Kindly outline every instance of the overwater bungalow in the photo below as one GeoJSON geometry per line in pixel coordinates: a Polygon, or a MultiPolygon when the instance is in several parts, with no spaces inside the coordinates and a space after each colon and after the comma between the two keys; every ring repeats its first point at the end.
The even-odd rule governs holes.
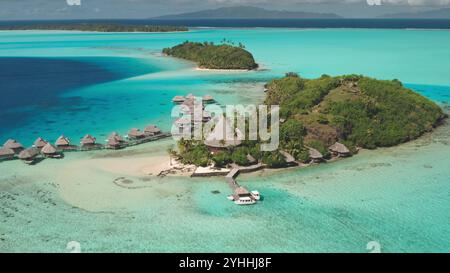
{"type": "Polygon", "coordinates": [[[3,146],[4,148],[8,148],[14,151],[15,154],[17,154],[21,152],[24,148],[22,144],[13,139],[10,139],[6,141],[3,146]]]}
{"type": "Polygon", "coordinates": [[[145,137],[144,133],[139,130],[141,129],[133,128],[128,132],[128,134],[127,135],[129,139],[134,140],[141,139],[145,137]]]}
{"type": "Polygon", "coordinates": [[[66,148],[70,147],[70,142],[68,138],[67,138],[63,135],[61,135],[57,140],[55,143],[56,147],[61,148],[66,148]]]}
{"type": "Polygon", "coordinates": [[[40,137],[36,139],[33,145],[33,147],[38,148],[36,149],[41,149],[49,142],[45,140],[44,139],[40,137]]]}
{"type": "Polygon", "coordinates": [[[80,143],[82,148],[91,147],[92,147],[96,145],[96,138],[88,134],[84,136],[80,143]]]}
{"type": "Polygon", "coordinates": [[[185,97],[181,96],[175,96],[172,100],[173,103],[180,104],[184,102],[186,100],[185,97]]]}
{"type": "Polygon", "coordinates": [[[15,154],[14,150],[11,149],[6,147],[2,147],[1,149],[0,147],[0,160],[9,160],[14,158],[15,154]]]}
{"type": "Polygon", "coordinates": [[[62,157],[61,153],[58,152],[57,148],[50,143],[47,143],[41,150],[41,152],[44,157],[53,158],[58,158],[62,157]]]}
{"type": "Polygon", "coordinates": [[[106,148],[111,149],[120,149],[124,147],[125,145],[125,141],[118,133],[114,132],[110,134],[107,140],[106,148]]]}
{"type": "Polygon", "coordinates": [[[202,101],[205,103],[213,103],[215,101],[213,97],[210,95],[205,95],[204,97],[203,95],[202,101]]]}
{"type": "Polygon", "coordinates": [[[210,149],[211,153],[215,153],[218,151],[229,148],[239,146],[241,145],[244,138],[244,134],[237,128],[233,129],[231,125],[231,121],[223,116],[219,116],[213,131],[205,138],[204,144],[210,149]]]}
{"type": "Polygon", "coordinates": [[[336,143],[329,147],[330,152],[334,155],[332,156],[346,157],[351,156],[351,152],[350,151],[345,145],[338,142],[336,142],[336,143]]]}
{"type": "Polygon", "coordinates": [[[144,134],[147,136],[154,136],[159,135],[163,132],[156,126],[154,125],[151,125],[147,126],[144,130],[144,134]]]}
{"type": "Polygon", "coordinates": [[[28,164],[32,164],[34,163],[36,158],[39,154],[39,150],[37,148],[33,147],[24,150],[19,153],[18,158],[22,160],[26,163],[28,164]]]}
{"type": "Polygon", "coordinates": [[[324,159],[323,155],[317,150],[313,148],[309,148],[309,156],[312,162],[315,163],[319,163],[323,161],[324,159]]]}

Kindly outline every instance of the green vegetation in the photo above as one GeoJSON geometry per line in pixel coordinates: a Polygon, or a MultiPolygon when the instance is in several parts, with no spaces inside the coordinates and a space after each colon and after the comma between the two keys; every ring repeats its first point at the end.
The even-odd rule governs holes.
{"type": "Polygon", "coordinates": [[[163,53],[167,55],[192,61],[198,63],[199,67],[209,69],[231,69],[252,70],[258,67],[251,53],[247,51],[243,45],[236,46],[229,44],[224,44],[216,45],[207,42],[203,43],[186,42],[171,48],[164,48],[163,53]]]}
{"type": "Polygon", "coordinates": [[[355,147],[372,148],[391,146],[414,139],[431,130],[440,123],[445,116],[439,106],[420,95],[404,87],[398,80],[388,81],[383,81],[357,75],[351,75],[339,77],[332,77],[325,75],[317,79],[308,80],[300,77],[294,73],[288,73],[284,78],[274,80],[267,85],[267,90],[266,104],[279,104],[281,111],[280,116],[287,121],[281,126],[280,135],[281,146],[299,160],[304,160],[304,147],[311,147],[316,149],[326,157],[330,156],[327,147],[337,141],[345,144],[354,153],[355,147]]]}
{"type": "Polygon", "coordinates": [[[186,163],[203,166],[213,163],[220,168],[232,163],[242,166],[250,165],[248,155],[272,168],[279,168],[287,165],[285,156],[279,151],[285,151],[294,157],[297,161],[305,163],[310,162],[310,148],[315,149],[321,153],[324,159],[332,158],[329,147],[337,141],[345,145],[352,154],[356,153],[359,147],[371,149],[396,145],[416,138],[438,126],[446,116],[439,106],[422,96],[404,87],[398,80],[388,81],[383,81],[357,75],[352,75],[337,77],[332,77],[325,75],[317,79],[304,79],[294,73],[288,73],[284,78],[274,80],[267,84],[266,105],[280,105],[282,121],[280,127],[280,143],[279,150],[271,152],[261,152],[259,141],[243,141],[242,145],[221,150],[213,155],[201,141],[179,141],[179,157],[186,163]]]}
{"type": "Polygon", "coordinates": [[[138,25],[134,25],[102,24],[33,24],[31,25],[24,25],[4,26],[0,26],[0,30],[53,30],[76,31],[86,31],[109,32],[169,32],[188,31],[188,27],[176,26],[158,26],[138,25]]]}

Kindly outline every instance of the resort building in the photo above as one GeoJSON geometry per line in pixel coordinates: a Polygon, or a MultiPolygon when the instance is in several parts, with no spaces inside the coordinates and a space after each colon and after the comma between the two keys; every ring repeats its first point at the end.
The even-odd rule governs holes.
{"type": "Polygon", "coordinates": [[[80,143],[81,145],[81,147],[91,147],[96,145],[96,138],[88,134],[84,136],[80,143]]]}
{"type": "Polygon", "coordinates": [[[317,150],[313,148],[309,148],[309,156],[312,162],[315,163],[319,163],[324,161],[324,158],[322,154],[317,150]]]}
{"type": "Polygon", "coordinates": [[[336,143],[329,147],[330,152],[334,155],[332,156],[346,157],[351,156],[351,153],[349,149],[344,145],[338,142],[336,142],[336,143]]]}
{"type": "Polygon", "coordinates": [[[45,140],[44,139],[40,137],[36,139],[33,145],[33,147],[38,148],[36,149],[41,149],[49,142],[45,140]]]}
{"type": "Polygon", "coordinates": [[[172,102],[176,104],[180,104],[184,102],[186,100],[185,97],[181,96],[175,96],[172,100],[172,102]]]}
{"type": "Polygon", "coordinates": [[[52,158],[61,157],[61,155],[58,151],[56,147],[49,143],[48,143],[41,149],[41,153],[46,157],[52,158]]]}
{"type": "Polygon", "coordinates": [[[9,148],[3,147],[1,148],[0,149],[0,160],[6,160],[13,159],[15,154],[14,150],[13,150],[9,148]]]}
{"type": "Polygon", "coordinates": [[[145,137],[144,133],[139,130],[141,129],[133,128],[128,132],[128,134],[127,135],[129,139],[134,140],[141,139],[145,137]]]}
{"type": "Polygon", "coordinates": [[[63,135],[61,135],[57,140],[55,144],[56,144],[56,147],[63,148],[71,147],[70,146],[70,142],[68,138],[67,138],[63,135]]]}
{"type": "Polygon", "coordinates": [[[204,97],[203,95],[202,101],[205,103],[213,103],[215,101],[213,97],[210,95],[205,95],[204,97]]]}
{"type": "Polygon", "coordinates": [[[8,148],[14,151],[15,154],[17,154],[21,152],[24,148],[21,143],[20,143],[13,139],[10,139],[6,141],[3,146],[4,148],[8,148]]]}
{"type": "Polygon", "coordinates": [[[37,156],[39,155],[39,151],[37,148],[33,147],[24,150],[19,153],[18,158],[22,160],[28,164],[32,164],[37,156]]]}
{"type": "Polygon", "coordinates": [[[245,136],[238,128],[232,128],[230,120],[222,115],[222,116],[218,117],[216,121],[215,126],[211,133],[205,138],[204,144],[209,148],[212,153],[225,149],[233,147],[240,146],[245,136]]]}
{"type": "Polygon", "coordinates": [[[114,132],[112,133],[111,133],[107,140],[106,148],[111,149],[119,149],[124,147],[125,143],[124,139],[118,134],[119,133],[114,132]]]}
{"type": "Polygon", "coordinates": [[[151,125],[147,126],[144,130],[144,134],[147,136],[152,136],[159,135],[163,132],[156,126],[154,125],[151,125]]]}

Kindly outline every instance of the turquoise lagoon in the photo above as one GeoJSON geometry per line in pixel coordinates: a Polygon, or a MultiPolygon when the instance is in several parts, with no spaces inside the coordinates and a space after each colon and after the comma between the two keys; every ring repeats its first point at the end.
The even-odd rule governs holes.
{"type": "MultiPolygon", "coordinates": [[[[65,203],[55,191],[54,180],[35,175],[19,162],[0,163],[0,188],[2,207],[0,214],[0,251],[45,251],[64,252],[66,242],[73,240],[81,242],[84,251],[215,252],[227,251],[322,252],[366,252],[367,242],[378,241],[385,252],[450,252],[450,151],[449,144],[450,128],[446,125],[431,135],[399,147],[364,152],[353,158],[311,168],[261,173],[239,178],[243,183],[262,192],[265,200],[253,207],[237,207],[225,200],[226,184],[219,180],[172,178],[158,182],[170,188],[178,185],[184,189],[173,195],[163,195],[158,203],[150,202],[139,208],[99,212],[89,212],[65,203]],[[218,189],[222,194],[211,194],[218,189]]],[[[0,63],[10,57],[52,62],[56,60],[81,67],[88,73],[95,71],[103,77],[81,80],[63,90],[56,90],[49,95],[55,103],[42,105],[32,102],[11,106],[2,116],[1,142],[12,136],[29,146],[38,135],[53,140],[62,133],[76,141],[88,132],[101,139],[114,129],[124,134],[128,129],[154,123],[166,130],[170,128],[171,97],[191,93],[198,95],[213,94],[221,104],[260,102],[264,96],[262,84],[291,70],[305,77],[359,73],[382,79],[399,79],[415,90],[448,108],[450,93],[450,32],[429,30],[279,29],[194,29],[188,33],[145,34],[60,32],[40,31],[0,32],[0,63]],[[245,44],[262,66],[262,71],[233,73],[196,71],[193,64],[161,56],[161,49],[187,40],[220,42],[223,38],[245,44]],[[6,114],[23,117],[12,124],[4,118],[6,114]]],[[[3,80],[1,93],[9,86],[3,80]]],[[[30,88],[28,92],[40,92],[30,88]]]]}

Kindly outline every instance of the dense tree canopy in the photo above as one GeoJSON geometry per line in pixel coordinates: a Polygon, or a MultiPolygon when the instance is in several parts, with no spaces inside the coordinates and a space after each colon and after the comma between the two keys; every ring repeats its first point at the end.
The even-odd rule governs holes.
{"type": "Polygon", "coordinates": [[[215,45],[212,43],[195,43],[186,41],[184,43],[171,48],[167,48],[163,50],[163,54],[196,62],[201,68],[214,69],[231,69],[252,70],[258,67],[251,53],[244,49],[242,45],[238,47],[227,44],[215,45]]]}

